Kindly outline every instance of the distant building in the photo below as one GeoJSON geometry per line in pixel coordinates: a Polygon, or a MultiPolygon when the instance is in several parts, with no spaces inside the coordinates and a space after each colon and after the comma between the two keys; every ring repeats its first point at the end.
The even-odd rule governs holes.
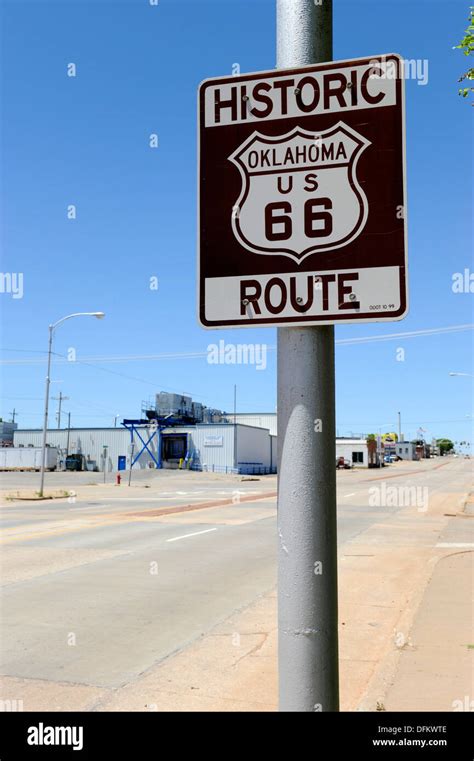
{"type": "Polygon", "coordinates": [[[397,443],[395,447],[395,452],[398,457],[404,460],[414,461],[420,459],[417,455],[416,448],[416,444],[412,442],[403,441],[397,443]]]}
{"type": "Polygon", "coordinates": [[[430,444],[429,444],[424,441],[420,441],[422,442],[417,442],[416,448],[417,454],[418,459],[427,459],[431,457],[431,448],[430,444]]]}
{"type": "Polygon", "coordinates": [[[384,449],[384,456],[396,456],[396,448],[398,437],[395,433],[390,433],[382,436],[382,440],[384,449]]]}
{"type": "MultiPolygon", "coordinates": [[[[238,423],[268,429],[271,435],[277,436],[277,412],[269,412],[255,413],[236,413],[235,418],[235,422],[238,423]]],[[[227,418],[230,422],[234,422],[234,417],[233,413],[227,413],[227,418]]]]}
{"type": "Polygon", "coordinates": [[[351,466],[358,467],[368,467],[368,449],[366,440],[362,439],[340,438],[336,438],[336,461],[343,457],[351,466]]]}
{"type": "MultiPolygon", "coordinates": [[[[83,454],[87,469],[112,472],[128,469],[133,455],[133,469],[164,468],[179,468],[221,473],[267,474],[276,472],[277,458],[277,440],[267,429],[241,424],[208,424],[161,426],[152,421],[125,421],[129,427],[96,428],[48,429],[47,442],[52,447],[57,447],[59,459],[64,461],[68,454],[83,454]],[[134,445],[132,455],[132,440],[134,445]]],[[[41,429],[15,431],[15,447],[40,447],[42,440],[41,429]]]]}
{"type": "Polygon", "coordinates": [[[431,457],[431,446],[423,439],[419,439],[412,442],[415,447],[416,459],[420,460],[423,459],[427,459],[431,457]]]}
{"type": "Polygon", "coordinates": [[[383,451],[380,442],[376,440],[368,441],[365,437],[361,438],[336,437],[336,462],[339,458],[343,458],[353,467],[380,467],[383,462],[383,451]]]}

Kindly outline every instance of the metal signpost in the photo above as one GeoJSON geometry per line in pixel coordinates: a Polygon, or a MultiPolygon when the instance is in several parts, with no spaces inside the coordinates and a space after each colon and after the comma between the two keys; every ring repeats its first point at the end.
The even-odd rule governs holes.
{"type": "Polygon", "coordinates": [[[279,655],[280,709],[288,711],[337,711],[339,706],[338,694],[334,324],[402,319],[407,311],[406,220],[403,60],[392,54],[332,62],[332,0],[277,0],[277,70],[209,79],[201,84],[198,97],[199,139],[199,264],[198,295],[200,323],[208,328],[278,326],[278,408],[279,655]]]}
{"type": "Polygon", "coordinates": [[[103,445],[103,456],[102,454],[103,460],[103,465],[104,473],[103,477],[104,485],[106,482],[107,460],[107,455],[108,445],[103,445]]]}
{"type": "Polygon", "coordinates": [[[128,486],[132,485],[131,484],[132,471],[134,455],[135,445],[133,441],[132,442],[129,446],[130,463],[129,470],[128,486]]]}

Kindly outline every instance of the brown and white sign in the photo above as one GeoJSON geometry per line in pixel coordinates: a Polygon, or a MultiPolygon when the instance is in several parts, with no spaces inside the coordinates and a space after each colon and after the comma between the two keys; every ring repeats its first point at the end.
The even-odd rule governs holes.
{"type": "Polygon", "coordinates": [[[402,319],[407,309],[406,219],[403,59],[393,54],[300,68],[205,80],[199,88],[199,320],[204,327],[325,324],[402,319]]]}

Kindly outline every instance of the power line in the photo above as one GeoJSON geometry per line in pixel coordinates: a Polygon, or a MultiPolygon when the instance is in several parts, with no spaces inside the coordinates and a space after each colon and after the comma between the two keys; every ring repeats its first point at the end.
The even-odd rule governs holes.
{"type": "Polygon", "coordinates": [[[26,401],[43,401],[43,399],[39,397],[33,398],[35,397],[18,397],[6,396],[2,396],[3,401],[4,400],[8,400],[19,401],[17,400],[26,401]]]}
{"type": "MultiPolygon", "coordinates": [[[[106,368],[102,367],[94,362],[83,359],[69,360],[65,355],[52,351],[52,356],[61,358],[54,364],[80,364],[96,368],[103,372],[150,385],[155,389],[159,386],[160,388],[180,395],[184,394],[188,394],[194,398],[206,399],[203,395],[190,391],[183,390],[179,391],[161,384],[156,381],[151,381],[133,376],[106,368]]],[[[0,360],[0,363],[23,364],[36,364],[39,360],[0,360]]],[[[91,358],[93,361],[95,358],[91,358]]]]}
{"type": "MultiPolygon", "coordinates": [[[[436,335],[443,335],[471,330],[474,328],[474,323],[458,325],[387,334],[353,338],[336,339],[336,345],[353,345],[411,338],[436,335]]],[[[114,363],[142,361],[153,361],[179,359],[200,359],[208,356],[208,351],[189,352],[181,352],[141,355],[113,355],[85,357],[81,360],[74,360],[74,363],[88,364],[98,362],[107,362],[114,363]]],[[[43,360],[37,359],[1,359],[0,364],[41,364],[43,360]]],[[[62,358],[55,363],[59,364],[72,363],[67,357],[53,352],[54,355],[62,358]]],[[[275,351],[276,345],[267,345],[267,351],[275,351]]],[[[151,383],[142,379],[131,378],[140,382],[151,383]]]]}

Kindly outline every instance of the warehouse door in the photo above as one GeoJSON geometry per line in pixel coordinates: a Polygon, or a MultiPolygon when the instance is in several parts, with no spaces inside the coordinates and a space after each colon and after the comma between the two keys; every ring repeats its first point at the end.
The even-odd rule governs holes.
{"type": "Polygon", "coordinates": [[[187,434],[163,434],[162,439],[162,461],[164,467],[178,467],[180,461],[185,459],[187,448],[187,434]]]}

